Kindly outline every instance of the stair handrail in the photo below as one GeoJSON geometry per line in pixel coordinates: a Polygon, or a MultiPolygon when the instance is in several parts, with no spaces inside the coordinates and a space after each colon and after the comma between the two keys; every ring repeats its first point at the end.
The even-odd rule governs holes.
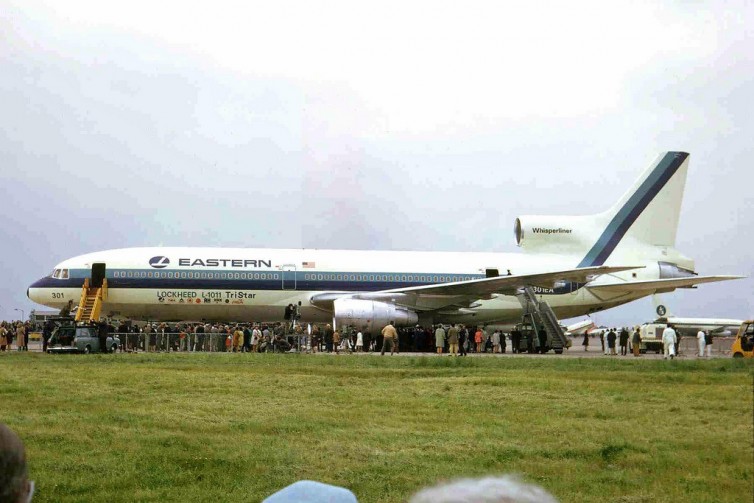
{"type": "Polygon", "coordinates": [[[76,322],[81,321],[88,292],[89,284],[89,278],[85,278],[82,288],[82,292],[80,298],[79,304],[74,319],[76,322]]]}

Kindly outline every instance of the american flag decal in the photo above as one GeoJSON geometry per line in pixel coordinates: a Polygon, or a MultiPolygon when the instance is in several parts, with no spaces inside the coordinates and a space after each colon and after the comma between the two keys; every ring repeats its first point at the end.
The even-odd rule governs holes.
{"type": "Polygon", "coordinates": [[[306,262],[302,262],[302,267],[305,268],[314,268],[315,266],[315,262],[308,262],[304,261],[306,262]]]}

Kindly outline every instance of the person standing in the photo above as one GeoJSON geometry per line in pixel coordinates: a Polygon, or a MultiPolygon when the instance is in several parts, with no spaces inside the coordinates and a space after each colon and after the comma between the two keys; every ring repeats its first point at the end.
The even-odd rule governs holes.
{"type": "Polygon", "coordinates": [[[628,331],[626,327],[622,327],[620,334],[620,338],[621,356],[627,356],[627,349],[629,336],[628,331]]]}
{"type": "Polygon", "coordinates": [[[284,313],[284,317],[286,328],[287,330],[290,325],[294,312],[294,307],[292,303],[289,303],[285,308],[284,313]]]}
{"type": "Polygon", "coordinates": [[[0,324],[0,352],[5,351],[7,346],[9,345],[7,337],[8,332],[4,325],[0,324]]]}
{"type": "Polygon", "coordinates": [[[382,329],[381,333],[383,338],[383,343],[382,348],[381,355],[384,355],[388,347],[390,348],[391,357],[394,352],[395,346],[394,342],[397,337],[397,332],[394,326],[392,320],[382,329]]]}
{"type": "Polygon", "coordinates": [[[334,332],[330,324],[327,324],[325,328],[324,333],[325,348],[328,353],[333,351],[333,336],[334,332]]]}
{"type": "Polygon", "coordinates": [[[341,342],[341,335],[339,331],[335,330],[333,333],[332,337],[333,343],[333,347],[335,354],[339,354],[339,349],[341,342]]]}
{"type": "Polygon", "coordinates": [[[589,341],[589,334],[586,332],[585,331],[582,345],[583,347],[584,345],[584,351],[586,352],[588,351],[589,341]]]}
{"type": "Polygon", "coordinates": [[[632,340],[633,352],[634,356],[636,357],[640,356],[641,342],[641,337],[639,328],[637,327],[634,332],[632,340]]]}
{"type": "Polygon", "coordinates": [[[483,332],[482,332],[481,328],[477,328],[476,332],[475,333],[474,339],[476,346],[476,352],[481,354],[483,336],[483,332]]]}
{"type": "Polygon", "coordinates": [[[467,356],[466,346],[468,338],[468,332],[465,326],[461,325],[459,329],[459,350],[460,356],[467,356]]]}
{"type": "Polygon", "coordinates": [[[364,343],[363,339],[363,335],[362,331],[358,331],[356,337],[356,352],[363,352],[363,347],[364,343]]]}
{"type": "Polygon", "coordinates": [[[19,323],[16,332],[16,345],[18,351],[22,351],[26,334],[24,325],[21,323],[19,323]]]}
{"type": "Polygon", "coordinates": [[[244,327],[242,332],[243,336],[243,342],[241,348],[242,352],[250,352],[251,344],[251,328],[247,325],[244,327]]]}
{"type": "Polygon", "coordinates": [[[664,347],[664,359],[667,359],[669,355],[671,360],[675,357],[675,346],[677,342],[677,336],[675,331],[672,325],[668,324],[664,330],[662,335],[662,339],[664,347]]]}
{"type": "Polygon", "coordinates": [[[259,325],[255,324],[252,331],[251,338],[251,350],[254,354],[258,351],[258,347],[262,334],[259,328],[259,325]]]}
{"type": "Polygon", "coordinates": [[[609,352],[610,355],[617,355],[615,346],[616,342],[616,334],[614,329],[610,329],[608,333],[607,339],[609,352]]]}
{"type": "Polygon", "coordinates": [[[700,358],[704,357],[704,352],[706,344],[706,335],[704,331],[703,330],[699,330],[697,334],[698,353],[698,357],[700,358]]]}
{"type": "Polygon", "coordinates": [[[442,354],[445,342],[445,331],[442,326],[443,325],[438,325],[435,331],[435,342],[436,350],[437,354],[442,354]]]}
{"type": "Polygon", "coordinates": [[[512,353],[519,353],[520,347],[521,337],[521,333],[516,327],[511,332],[512,353]]]}
{"type": "Polygon", "coordinates": [[[455,324],[452,324],[448,331],[447,335],[449,347],[449,354],[453,356],[458,356],[458,344],[459,338],[458,333],[458,329],[455,324]]]}
{"type": "Polygon", "coordinates": [[[23,349],[24,351],[28,351],[28,343],[30,335],[32,331],[32,327],[31,323],[27,321],[27,322],[24,323],[24,344],[23,349]]]}
{"type": "Polygon", "coordinates": [[[500,353],[500,341],[501,335],[499,330],[495,330],[492,335],[492,341],[493,353],[500,353]]]}
{"type": "Polygon", "coordinates": [[[507,344],[506,339],[506,335],[503,331],[500,334],[500,345],[502,354],[506,353],[507,344]]]}
{"type": "Polygon", "coordinates": [[[713,342],[713,336],[711,331],[707,331],[705,334],[705,345],[707,354],[706,355],[708,358],[711,357],[711,353],[713,342]]]}

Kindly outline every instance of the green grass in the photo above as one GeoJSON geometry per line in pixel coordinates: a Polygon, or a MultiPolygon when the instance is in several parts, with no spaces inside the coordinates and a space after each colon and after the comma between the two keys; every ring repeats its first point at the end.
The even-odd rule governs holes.
{"type": "Polygon", "coordinates": [[[545,487],[563,502],[751,501],[753,480],[753,362],[728,359],[693,361],[539,358],[469,358],[208,354],[58,356],[14,353],[0,355],[0,419],[19,433],[26,443],[31,473],[37,484],[36,501],[257,501],[298,479],[312,479],[349,487],[362,503],[404,501],[418,489],[443,479],[514,472],[545,487]]]}

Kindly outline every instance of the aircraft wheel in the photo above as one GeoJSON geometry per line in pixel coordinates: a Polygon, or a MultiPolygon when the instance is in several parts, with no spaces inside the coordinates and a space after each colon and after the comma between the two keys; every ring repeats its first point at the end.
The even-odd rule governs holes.
{"type": "Polygon", "coordinates": [[[736,352],[738,353],[734,353],[733,356],[735,358],[743,358],[744,355],[742,353],[736,352]]]}
{"type": "Polygon", "coordinates": [[[556,354],[561,354],[563,353],[563,349],[556,349],[554,350],[556,354]]]}
{"type": "Polygon", "coordinates": [[[88,344],[84,349],[84,354],[90,354],[91,352],[91,348],[88,344]]]}

